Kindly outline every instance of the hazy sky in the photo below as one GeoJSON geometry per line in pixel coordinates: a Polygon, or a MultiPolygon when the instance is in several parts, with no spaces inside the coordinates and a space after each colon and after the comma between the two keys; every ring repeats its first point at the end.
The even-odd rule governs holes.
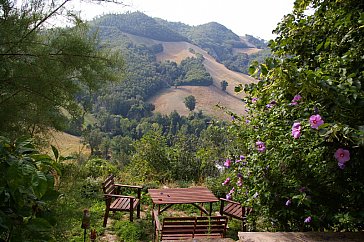
{"type": "Polygon", "coordinates": [[[268,40],[274,37],[272,31],[280,21],[284,15],[292,11],[294,0],[123,0],[129,6],[124,6],[112,4],[103,5],[81,3],[81,15],[83,18],[92,19],[93,17],[107,13],[123,13],[127,11],[140,11],[152,17],[158,17],[169,21],[180,22],[190,25],[199,25],[214,21],[224,25],[238,35],[243,35],[248,34],[268,40]]]}

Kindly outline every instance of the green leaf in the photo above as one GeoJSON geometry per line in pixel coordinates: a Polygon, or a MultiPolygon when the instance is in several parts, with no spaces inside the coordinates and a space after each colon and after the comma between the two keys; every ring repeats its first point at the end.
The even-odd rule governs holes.
{"type": "Polygon", "coordinates": [[[262,64],[260,65],[261,69],[261,72],[264,76],[268,74],[268,68],[266,64],[262,64]]]}
{"type": "Polygon", "coordinates": [[[243,87],[242,84],[237,85],[239,86],[235,86],[234,91],[237,93],[241,93],[239,92],[243,91],[243,87]]]}
{"type": "Polygon", "coordinates": [[[257,68],[254,66],[250,66],[248,70],[249,75],[254,76],[257,72],[257,68]]]}
{"type": "Polygon", "coordinates": [[[43,172],[37,171],[32,177],[32,187],[35,195],[40,199],[46,192],[48,188],[48,185],[46,177],[43,172]]]}
{"type": "Polygon", "coordinates": [[[55,146],[51,145],[52,150],[56,160],[58,160],[59,154],[58,150],[55,146]]]}

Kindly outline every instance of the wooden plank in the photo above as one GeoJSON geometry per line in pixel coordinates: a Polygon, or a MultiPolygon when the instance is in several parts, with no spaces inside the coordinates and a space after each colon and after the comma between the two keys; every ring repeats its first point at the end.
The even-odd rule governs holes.
{"type": "Polygon", "coordinates": [[[294,241],[301,242],[328,242],[326,241],[335,242],[362,242],[364,237],[364,232],[238,232],[239,241],[260,242],[272,242],[270,241],[289,242],[294,241]]]}
{"type": "Polygon", "coordinates": [[[195,203],[216,202],[219,200],[205,187],[195,187],[191,188],[182,188],[160,189],[149,189],[148,191],[152,199],[154,204],[174,204],[195,203]]]}

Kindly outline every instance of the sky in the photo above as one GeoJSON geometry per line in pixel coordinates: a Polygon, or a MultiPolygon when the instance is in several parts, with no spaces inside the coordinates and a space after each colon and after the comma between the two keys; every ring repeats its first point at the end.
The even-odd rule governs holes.
{"type": "Polygon", "coordinates": [[[123,0],[126,6],[113,4],[110,3],[101,5],[82,2],[81,5],[74,7],[81,9],[80,16],[85,19],[90,20],[96,16],[111,13],[121,13],[139,11],[148,15],[148,16],[161,18],[173,22],[181,22],[193,26],[203,24],[210,22],[217,22],[223,25],[237,34],[241,36],[247,34],[267,40],[274,38],[272,32],[284,16],[292,11],[294,0],[123,0]]]}

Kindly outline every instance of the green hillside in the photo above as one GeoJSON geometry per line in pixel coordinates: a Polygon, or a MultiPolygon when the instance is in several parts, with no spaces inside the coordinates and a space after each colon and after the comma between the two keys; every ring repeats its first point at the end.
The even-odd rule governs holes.
{"type": "Polygon", "coordinates": [[[174,31],[165,26],[161,25],[154,19],[140,12],[131,12],[133,13],[119,14],[110,14],[102,16],[93,21],[96,26],[109,27],[116,28],[123,32],[132,34],[153,39],[163,41],[187,41],[187,38],[184,37],[177,32],[174,31]]]}
{"type": "Polygon", "coordinates": [[[158,18],[152,18],[140,12],[133,12],[124,14],[110,14],[102,16],[92,21],[91,24],[100,28],[102,39],[112,39],[120,33],[126,33],[155,40],[170,42],[186,41],[194,44],[205,50],[219,62],[225,65],[228,69],[247,74],[249,65],[253,60],[268,56],[266,51],[260,56],[259,52],[252,56],[242,50],[250,48],[267,49],[267,43],[263,40],[250,35],[240,37],[224,26],[216,22],[212,22],[196,26],[190,26],[186,24],[178,22],[171,22],[158,18]],[[243,51],[236,51],[236,49],[241,50],[243,51]]]}

